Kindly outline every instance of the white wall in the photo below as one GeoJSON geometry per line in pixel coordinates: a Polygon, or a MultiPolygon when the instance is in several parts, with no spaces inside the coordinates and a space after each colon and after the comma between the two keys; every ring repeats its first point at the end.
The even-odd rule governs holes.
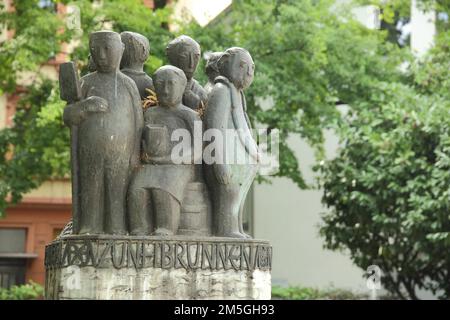
{"type": "Polygon", "coordinates": [[[431,11],[425,12],[417,6],[417,0],[412,0],[411,11],[411,49],[417,56],[421,56],[425,53],[432,47],[434,42],[433,40],[436,33],[436,27],[435,23],[436,19],[436,11],[431,11]]]}
{"type": "MultiPolygon", "coordinates": [[[[273,284],[298,285],[324,288],[333,286],[367,293],[366,281],[363,276],[364,271],[356,267],[347,255],[343,253],[330,251],[323,248],[324,240],[319,236],[320,213],[326,210],[321,204],[322,190],[301,190],[292,182],[285,178],[276,178],[271,185],[256,185],[254,192],[254,223],[255,237],[270,240],[273,246],[273,284]]],[[[315,163],[313,151],[306,142],[297,137],[290,137],[289,144],[299,160],[301,172],[308,183],[315,182],[311,166],[315,163]]],[[[379,28],[378,11],[373,5],[352,10],[354,17],[368,28],[379,28]]],[[[334,157],[338,144],[337,137],[330,132],[326,132],[326,139],[325,148],[328,158],[334,157]]],[[[349,0],[338,0],[336,5],[349,5],[349,0]]]]}
{"type": "MultiPolygon", "coordinates": [[[[174,3],[173,12],[173,17],[178,20],[183,24],[192,19],[194,19],[200,26],[204,27],[218,16],[222,12],[232,4],[232,0],[213,0],[215,1],[207,0],[179,0],[174,3]]],[[[170,26],[172,30],[177,30],[179,27],[176,22],[170,26]]]]}
{"type": "MultiPolygon", "coordinates": [[[[303,191],[287,179],[276,178],[271,185],[256,185],[254,192],[254,229],[256,238],[271,240],[273,247],[273,283],[319,287],[323,288],[332,285],[341,288],[346,288],[369,293],[362,270],[353,265],[349,257],[344,253],[328,251],[323,248],[323,240],[318,233],[318,225],[321,221],[320,213],[326,210],[321,203],[322,190],[311,190],[303,191]]],[[[432,46],[435,31],[434,24],[434,13],[422,13],[413,4],[412,11],[412,49],[422,54],[432,46]]],[[[301,170],[308,182],[313,182],[313,173],[310,166],[314,164],[314,156],[310,147],[299,138],[290,138],[289,145],[293,148],[300,163],[301,170]]],[[[377,20],[374,16],[377,12],[374,7],[352,11],[357,19],[367,27],[377,27],[377,20]]],[[[328,131],[325,148],[328,157],[332,157],[336,150],[338,143],[336,136],[328,131]]],[[[422,292],[421,297],[426,298],[432,298],[431,294],[422,292]]],[[[337,0],[345,4],[348,0],[337,0]]]]}
{"type": "MultiPolygon", "coordinates": [[[[273,284],[310,286],[323,288],[332,286],[360,291],[366,290],[362,271],[352,264],[351,260],[344,254],[323,249],[323,240],[318,234],[320,219],[320,215],[325,209],[321,204],[322,190],[310,190],[302,191],[292,182],[285,178],[276,178],[271,185],[255,185],[254,197],[255,213],[254,223],[255,237],[270,240],[273,247],[273,284]]],[[[314,163],[314,157],[312,149],[302,140],[296,137],[289,140],[289,144],[293,149],[300,162],[301,170],[304,174],[307,181],[312,183],[314,179],[311,167],[314,163]]],[[[327,132],[326,147],[327,153],[332,156],[337,147],[337,138],[333,135],[327,132]]]]}

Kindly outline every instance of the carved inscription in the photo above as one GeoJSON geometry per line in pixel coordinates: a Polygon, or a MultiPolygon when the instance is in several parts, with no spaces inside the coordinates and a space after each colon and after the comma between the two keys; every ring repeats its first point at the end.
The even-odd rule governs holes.
{"type": "Polygon", "coordinates": [[[90,266],[101,268],[113,267],[118,269],[123,268],[145,268],[149,267],[167,269],[176,269],[183,268],[187,270],[203,269],[218,270],[271,270],[272,256],[272,249],[270,245],[258,243],[208,242],[168,241],[130,240],[61,240],[46,246],[45,268],[58,268],[76,265],[81,267],[90,266]]]}

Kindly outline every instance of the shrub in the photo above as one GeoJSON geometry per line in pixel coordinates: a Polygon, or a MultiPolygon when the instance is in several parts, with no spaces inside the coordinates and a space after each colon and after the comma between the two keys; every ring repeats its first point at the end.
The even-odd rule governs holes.
{"type": "Polygon", "coordinates": [[[0,300],[33,300],[42,298],[44,291],[42,286],[32,281],[27,284],[18,286],[13,286],[9,289],[0,288],[0,300]]]}
{"type": "Polygon", "coordinates": [[[351,291],[333,288],[322,290],[315,288],[304,287],[294,286],[285,287],[277,286],[272,287],[272,298],[275,299],[298,300],[346,300],[363,299],[367,298],[366,296],[359,294],[354,293],[351,291]]]}
{"type": "Polygon", "coordinates": [[[401,298],[417,299],[417,289],[430,290],[441,298],[450,298],[450,231],[450,100],[438,95],[422,95],[407,85],[391,84],[380,87],[380,91],[373,93],[369,102],[356,105],[338,129],[343,145],[335,159],[323,163],[317,167],[322,176],[321,184],[324,189],[323,201],[331,210],[323,215],[321,233],[325,238],[326,248],[348,250],[354,263],[364,269],[374,264],[382,269],[382,284],[390,292],[401,298]]]}

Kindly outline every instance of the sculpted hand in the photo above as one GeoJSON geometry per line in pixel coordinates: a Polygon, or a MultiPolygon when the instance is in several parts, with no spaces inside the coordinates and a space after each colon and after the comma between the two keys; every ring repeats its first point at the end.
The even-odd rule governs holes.
{"type": "Polygon", "coordinates": [[[228,166],[224,165],[217,165],[217,163],[214,167],[214,172],[217,179],[221,184],[229,184],[231,180],[231,171],[228,166]]]}
{"type": "Polygon", "coordinates": [[[67,105],[65,109],[64,108],[63,119],[64,123],[69,126],[78,125],[85,119],[88,113],[100,112],[104,112],[108,111],[108,103],[105,99],[95,96],[93,96],[81,101],[80,101],[67,105]]]}
{"type": "Polygon", "coordinates": [[[81,103],[84,111],[90,113],[107,112],[109,108],[108,105],[108,101],[103,98],[96,96],[92,96],[82,101],[81,103]]]}
{"type": "Polygon", "coordinates": [[[190,90],[186,90],[188,91],[185,91],[183,96],[183,100],[186,106],[191,107],[189,108],[197,109],[200,105],[201,100],[200,99],[195,93],[190,90]]]}

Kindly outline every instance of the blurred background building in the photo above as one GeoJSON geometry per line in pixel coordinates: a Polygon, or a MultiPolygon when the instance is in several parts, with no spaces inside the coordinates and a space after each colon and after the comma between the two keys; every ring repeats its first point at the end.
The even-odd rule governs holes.
{"type": "MultiPolygon", "coordinates": [[[[21,203],[7,209],[5,218],[0,219],[0,287],[8,287],[15,284],[21,284],[30,280],[43,284],[45,275],[44,262],[44,247],[58,235],[71,216],[71,190],[70,181],[66,179],[61,180],[45,182],[41,187],[25,196],[21,203]]],[[[18,100],[23,87],[19,85],[14,94],[7,94],[0,96],[0,128],[13,125],[13,118],[18,100]]],[[[65,55],[59,54],[42,66],[40,72],[46,73],[51,79],[58,79],[58,65],[66,60],[65,55]]],[[[54,6],[55,14],[64,13],[65,7],[59,4],[55,6],[51,1],[39,1],[39,5],[43,7],[50,5],[54,6]]],[[[18,75],[20,84],[25,85],[34,79],[32,74],[18,75]]],[[[3,30],[0,41],[6,41],[15,35],[12,30],[3,30]]],[[[12,0],[2,0],[5,10],[13,10],[12,0]]]]}

